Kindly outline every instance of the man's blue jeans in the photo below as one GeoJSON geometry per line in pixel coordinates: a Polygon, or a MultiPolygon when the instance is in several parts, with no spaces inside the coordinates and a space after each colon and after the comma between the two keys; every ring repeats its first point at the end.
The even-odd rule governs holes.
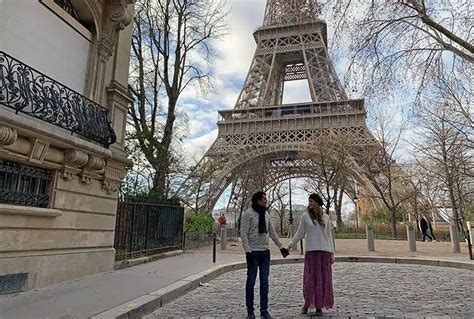
{"type": "Polygon", "coordinates": [[[270,253],[269,249],[264,251],[252,251],[251,256],[247,256],[247,270],[246,293],[246,304],[248,313],[254,313],[254,288],[256,280],[257,274],[257,270],[259,271],[260,287],[260,312],[262,313],[268,310],[268,299],[269,283],[270,261],[270,253]]]}

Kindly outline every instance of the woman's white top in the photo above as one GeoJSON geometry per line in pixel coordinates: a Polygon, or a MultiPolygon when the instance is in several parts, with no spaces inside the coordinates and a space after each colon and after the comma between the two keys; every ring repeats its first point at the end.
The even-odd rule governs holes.
{"type": "Polygon", "coordinates": [[[293,248],[303,237],[306,233],[306,251],[325,251],[334,253],[334,244],[332,234],[332,224],[328,215],[324,213],[323,216],[323,220],[325,225],[323,228],[316,220],[314,224],[308,212],[306,212],[301,216],[298,229],[296,233],[292,239],[289,244],[289,249],[293,248]]]}

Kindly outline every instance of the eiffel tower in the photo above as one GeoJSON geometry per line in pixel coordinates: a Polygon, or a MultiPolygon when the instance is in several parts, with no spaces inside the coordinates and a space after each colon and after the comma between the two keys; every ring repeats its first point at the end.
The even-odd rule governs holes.
{"type": "MultiPolygon", "coordinates": [[[[263,25],[253,33],[257,47],[242,90],[233,109],[219,111],[218,136],[199,164],[196,170],[208,171],[207,191],[202,193],[201,206],[210,211],[228,186],[244,175],[254,175],[256,180],[251,191],[266,189],[291,177],[318,177],[318,164],[314,159],[314,143],[321,139],[344,138],[353,149],[378,145],[366,126],[366,112],[363,99],[349,99],[335,71],[327,50],[327,24],[319,18],[320,8],[316,0],[267,0],[263,25]],[[283,104],[284,82],[307,79],[312,102],[307,103],[283,104]],[[264,178],[257,178],[261,171],[265,171],[264,178]]],[[[375,193],[373,187],[358,164],[356,157],[350,157],[351,177],[367,195],[375,193]]],[[[372,200],[364,205],[370,209],[381,206],[372,200]]],[[[185,192],[197,192],[189,187],[185,192]]]]}

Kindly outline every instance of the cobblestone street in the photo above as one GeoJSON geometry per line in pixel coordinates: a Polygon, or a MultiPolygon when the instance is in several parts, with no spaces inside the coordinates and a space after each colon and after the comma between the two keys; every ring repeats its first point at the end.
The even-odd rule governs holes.
{"type": "MultiPolygon", "coordinates": [[[[368,263],[339,263],[334,266],[335,309],[326,311],[324,317],[398,317],[418,318],[423,317],[446,318],[474,318],[474,303],[473,272],[469,270],[413,265],[380,264],[368,263]]],[[[199,317],[204,318],[243,318],[245,313],[245,299],[244,288],[246,270],[241,270],[225,274],[210,282],[208,286],[203,286],[166,305],[147,317],[146,319],[199,317]]],[[[270,310],[275,318],[305,318],[315,313],[313,309],[307,316],[299,315],[302,303],[302,263],[291,265],[272,266],[270,277],[270,310]]],[[[256,289],[256,306],[258,306],[258,283],[256,289]]]]}

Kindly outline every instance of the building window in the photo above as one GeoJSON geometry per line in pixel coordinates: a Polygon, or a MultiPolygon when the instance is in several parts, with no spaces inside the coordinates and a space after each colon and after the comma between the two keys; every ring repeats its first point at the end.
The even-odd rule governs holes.
{"type": "Polygon", "coordinates": [[[8,161],[0,160],[0,203],[40,207],[47,207],[49,203],[49,193],[51,177],[51,172],[50,170],[38,168],[17,163],[8,161]]]}
{"type": "Polygon", "coordinates": [[[70,1],[71,0],[54,0],[54,2],[70,15],[76,20],[79,21],[79,17],[70,1]]]}

